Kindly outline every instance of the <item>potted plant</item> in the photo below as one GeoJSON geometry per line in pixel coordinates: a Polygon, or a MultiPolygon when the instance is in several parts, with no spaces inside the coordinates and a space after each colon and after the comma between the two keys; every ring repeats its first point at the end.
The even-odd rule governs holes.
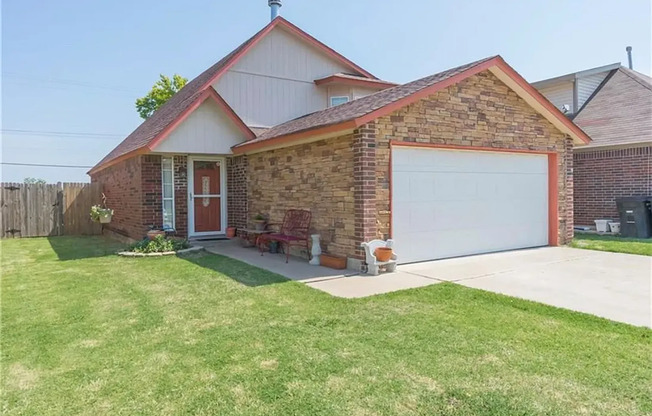
{"type": "Polygon", "coordinates": [[[157,236],[165,236],[166,232],[162,229],[158,229],[155,225],[151,224],[150,229],[147,233],[147,237],[150,241],[155,240],[157,236]]]}
{"type": "Polygon", "coordinates": [[[267,220],[266,219],[262,214],[257,214],[254,218],[253,223],[254,221],[255,230],[258,231],[263,231],[265,228],[267,220]]]}
{"type": "Polygon", "coordinates": [[[99,222],[104,224],[106,223],[110,223],[113,214],[113,210],[99,205],[95,205],[91,207],[90,216],[93,222],[99,222]]]}
{"type": "Polygon", "coordinates": [[[378,262],[386,262],[390,260],[392,256],[393,252],[392,248],[390,247],[379,247],[375,250],[374,254],[378,262]]]}

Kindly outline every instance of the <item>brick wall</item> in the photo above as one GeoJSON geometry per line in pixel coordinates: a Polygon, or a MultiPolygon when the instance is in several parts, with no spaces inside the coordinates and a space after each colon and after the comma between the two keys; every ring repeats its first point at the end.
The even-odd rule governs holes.
{"type": "Polygon", "coordinates": [[[141,157],[134,157],[104,169],[90,176],[92,182],[101,182],[106,199],[106,205],[114,210],[114,215],[110,224],[105,225],[105,229],[132,238],[139,239],[142,235],[142,203],[141,180],[141,157]]]}
{"type": "Polygon", "coordinates": [[[377,234],[376,223],[377,219],[376,178],[376,128],[374,123],[368,123],[355,130],[353,134],[353,156],[354,170],[353,174],[354,182],[355,224],[355,258],[364,259],[364,250],[360,247],[360,243],[374,239],[377,234]]]}
{"type": "Polygon", "coordinates": [[[238,228],[246,228],[249,216],[248,211],[247,186],[247,174],[248,164],[247,155],[232,157],[227,158],[227,206],[228,226],[232,226],[238,228]]]}
{"type": "Polygon", "coordinates": [[[574,156],[574,222],[579,225],[594,225],[594,220],[600,218],[618,218],[616,199],[620,197],[648,195],[652,195],[652,146],[646,147],[606,150],[584,151],[577,151],[574,156]]]}
{"type": "Polygon", "coordinates": [[[187,156],[180,156],[178,155],[173,157],[174,175],[175,219],[176,236],[183,237],[187,237],[188,229],[188,205],[187,172],[187,156]]]}
{"type": "Polygon", "coordinates": [[[146,227],[145,231],[153,226],[159,229],[162,227],[162,188],[161,165],[161,156],[157,155],[147,155],[141,156],[142,184],[142,224],[146,227]]]}
{"type": "Polygon", "coordinates": [[[389,192],[390,160],[389,140],[398,141],[466,146],[535,150],[558,152],[559,174],[558,180],[559,192],[559,241],[561,245],[572,237],[572,144],[567,143],[565,136],[490,72],[485,71],[397,111],[391,115],[376,119],[376,217],[377,221],[376,232],[379,238],[385,238],[389,235],[390,215],[390,196],[389,192]]]}
{"type": "Polygon", "coordinates": [[[259,213],[270,216],[272,222],[282,222],[285,211],[293,208],[310,210],[312,214],[311,232],[320,234],[323,249],[334,254],[350,255],[356,251],[354,196],[353,136],[349,135],[340,137],[249,155],[247,172],[249,180],[248,189],[249,219],[259,213]]]}

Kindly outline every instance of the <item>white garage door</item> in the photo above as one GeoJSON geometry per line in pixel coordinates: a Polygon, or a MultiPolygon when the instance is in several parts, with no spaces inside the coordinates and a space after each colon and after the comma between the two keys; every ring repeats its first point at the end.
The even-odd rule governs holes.
{"type": "Polygon", "coordinates": [[[392,235],[400,262],[405,263],[505,250],[548,245],[548,164],[547,155],[405,147],[393,147],[392,154],[392,235]]]}

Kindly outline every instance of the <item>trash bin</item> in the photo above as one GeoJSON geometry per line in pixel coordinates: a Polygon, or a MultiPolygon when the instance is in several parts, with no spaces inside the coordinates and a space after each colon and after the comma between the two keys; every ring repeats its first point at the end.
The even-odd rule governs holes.
{"type": "Polygon", "coordinates": [[[648,238],[652,237],[652,215],[651,206],[652,196],[646,196],[644,197],[632,197],[620,198],[616,200],[620,218],[620,232],[622,237],[641,238],[648,238]]]}

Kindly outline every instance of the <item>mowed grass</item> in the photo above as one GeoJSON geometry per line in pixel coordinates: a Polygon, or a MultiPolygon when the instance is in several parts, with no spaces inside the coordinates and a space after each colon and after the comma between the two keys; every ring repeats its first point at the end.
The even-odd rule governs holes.
{"type": "Polygon", "coordinates": [[[643,415],[652,413],[652,331],[447,283],[358,300],[340,299],[228,258],[206,254],[185,258],[122,258],[112,255],[117,245],[101,238],[57,238],[2,240],[2,311],[1,356],[3,414],[12,415],[134,415],[541,415],[643,415]]]}
{"type": "Polygon", "coordinates": [[[643,239],[625,238],[617,236],[592,234],[586,234],[576,233],[570,245],[571,247],[611,252],[635,254],[652,256],[652,239],[643,239]]]}

